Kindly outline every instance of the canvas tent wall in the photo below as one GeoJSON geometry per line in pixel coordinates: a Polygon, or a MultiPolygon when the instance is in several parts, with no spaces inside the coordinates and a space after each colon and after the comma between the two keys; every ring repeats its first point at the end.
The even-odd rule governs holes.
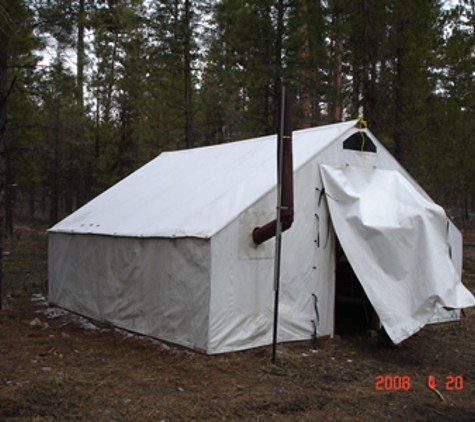
{"type": "MultiPolygon", "coordinates": [[[[238,350],[270,344],[273,318],[273,239],[257,247],[252,243],[251,230],[275,218],[276,190],[276,136],[270,136],[245,141],[162,154],[51,228],[49,232],[49,300],[55,304],[92,318],[109,322],[120,327],[211,354],[238,350]]],[[[374,199],[374,189],[391,189],[391,175],[416,197],[415,205],[403,195],[385,195],[399,211],[399,220],[417,220],[417,212],[423,213],[427,204],[436,208],[429,220],[436,221],[435,227],[421,223],[419,231],[433,233],[426,240],[438,242],[439,254],[434,259],[430,248],[425,250],[418,268],[406,267],[402,290],[388,302],[389,293],[381,287],[377,278],[363,266],[358,272],[365,290],[369,289],[389,333],[397,342],[405,338],[433,319],[456,319],[458,313],[443,311],[442,305],[457,308],[475,305],[475,299],[460,283],[461,257],[461,234],[449,221],[450,231],[440,232],[440,224],[448,225],[445,215],[368,130],[360,131],[354,121],[294,132],[294,177],[295,217],[293,227],[283,234],[279,331],[279,341],[310,340],[316,315],[314,297],[318,298],[318,336],[334,335],[336,237],[332,221],[338,214],[331,201],[340,195],[342,200],[350,181],[356,182],[352,188],[367,187],[370,201],[348,209],[367,209],[372,219],[389,222],[367,205],[374,199]],[[413,272],[425,264],[437,266],[423,281],[413,272]],[[414,213],[405,213],[406,207],[425,204],[414,213]],[[409,315],[409,323],[393,318],[394,314],[409,315]],[[422,283],[425,287],[416,302],[411,300],[422,283]],[[445,275],[438,277],[439,259],[444,262],[445,275]],[[390,175],[377,185],[382,171],[390,175]],[[346,168],[355,174],[345,180],[346,168]],[[452,262],[449,257],[447,243],[451,244],[452,262]]],[[[361,245],[368,241],[364,222],[360,231],[346,241],[347,229],[337,231],[339,239],[351,261],[374,262],[373,268],[387,268],[392,257],[362,255],[361,245]],[[354,245],[359,235],[361,243],[354,245]]],[[[417,254],[410,236],[403,239],[396,249],[403,263],[407,257],[417,254]]],[[[391,231],[379,226],[382,238],[391,231]]]]}

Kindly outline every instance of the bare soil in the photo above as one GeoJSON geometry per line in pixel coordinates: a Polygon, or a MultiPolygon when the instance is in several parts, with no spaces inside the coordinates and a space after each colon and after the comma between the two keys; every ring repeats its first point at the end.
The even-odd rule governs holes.
{"type": "MultiPolygon", "coordinates": [[[[310,350],[310,342],[278,345],[277,365],[271,365],[271,347],[215,356],[206,356],[106,327],[95,327],[84,319],[49,306],[43,295],[46,290],[46,232],[25,226],[18,228],[14,237],[7,239],[2,307],[0,314],[0,421],[41,421],[62,420],[113,421],[146,420],[169,421],[196,420],[227,420],[352,421],[356,420],[475,421],[475,309],[469,309],[459,323],[427,327],[394,349],[379,348],[375,337],[347,336],[319,342],[317,351],[310,350]],[[427,387],[430,376],[435,380],[436,390],[427,387]]],[[[468,245],[465,249],[464,283],[475,292],[475,248],[468,245]]],[[[467,244],[475,245],[475,235],[471,231],[464,237],[467,244]]]]}

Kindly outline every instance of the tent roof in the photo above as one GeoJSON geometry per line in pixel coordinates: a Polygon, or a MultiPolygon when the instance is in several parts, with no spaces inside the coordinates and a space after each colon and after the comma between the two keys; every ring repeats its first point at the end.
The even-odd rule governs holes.
{"type": "MultiPolygon", "coordinates": [[[[49,232],[70,233],[82,233],[132,237],[192,237],[209,238],[224,227],[276,185],[276,135],[249,140],[179,151],[163,153],[97,197],[51,228],[49,232]]],[[[342,134],[355,126],[355,121],[341,123],[297,131],[293,133],[294,149],[293,153],[294,169],[298,168],[334,141],[342,134]]]]}

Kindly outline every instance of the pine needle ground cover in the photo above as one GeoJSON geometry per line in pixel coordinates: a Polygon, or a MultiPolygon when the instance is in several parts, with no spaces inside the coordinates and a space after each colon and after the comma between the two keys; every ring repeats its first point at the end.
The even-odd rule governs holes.
{"type": "MultiPolygon", "coordinates": [[[[459,323],[427,327],[401,345],[390,349],[378,348],[376,338],[347,336],[319,342],[317,350],[311,350],[311,342],[278,345],[277,365],[271,365],[271,347],[215,356],[205,356],[105,326],[97,326],[82,318],[49,305],[45,296],[47,275],[47,235],[44,229],[22,227],[6,243],[3,309],[0,313],[0,421],[98,420],[281,420],[304,421],[327,420],[475,420],[475,309],[468,309],[459,323]]],[[[475,233],[465,232],[464,284],[475,292],[475,233]]]]}

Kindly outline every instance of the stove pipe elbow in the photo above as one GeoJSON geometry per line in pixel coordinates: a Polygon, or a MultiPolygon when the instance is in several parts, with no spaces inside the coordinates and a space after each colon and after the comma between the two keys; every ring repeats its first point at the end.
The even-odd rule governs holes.
{"type": "MultiPolygon", "coordinates": [[[[291,102],[291,95],[286,95],[284,107],[283,119],[283,126],[282,135],[280,132],[277,138],[277,162],[278,180],[282,182],[281,189],[281,212],[280,219],[282,232],[290,228],[294,220],[294,204],[293,181],[292,127],[291,102]],[[280,178],[280,164],[279,159],[282,154],[282,173],[280,178]],[[280,143],[280,136],[284,137],[280,143]],[[280,151],[280,145],[282,145],[282,151],[280,151]]],[[[275,236],[277,227],[277,219],[266,224],[255,228],[252,233],[253,242],[258,245],[275,236]]]]}

